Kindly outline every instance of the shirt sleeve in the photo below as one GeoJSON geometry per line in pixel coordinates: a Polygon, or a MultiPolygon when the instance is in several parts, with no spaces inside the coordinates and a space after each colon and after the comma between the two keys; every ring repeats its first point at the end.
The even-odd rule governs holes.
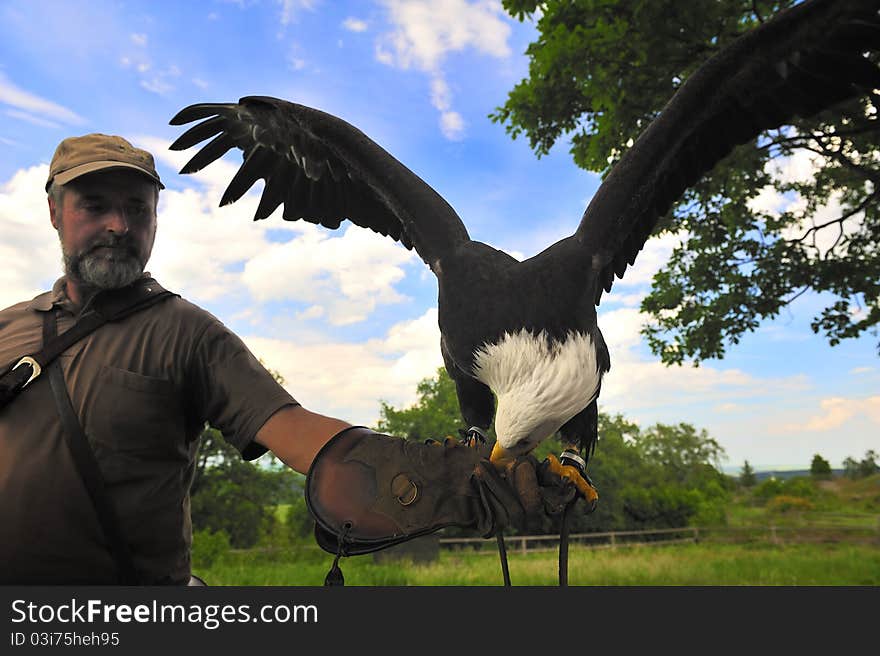
{"type": "Polygon", "coordinates": [[[256,434],[268,419],[283,406],[299,404],[272,376],[247,347],[242,340],[217,319],[212,318],[196,343],[190,369],[194,387],[193,396],[198,409],[205,421],[222,432],[224,438],[238,450],[246,460],[253,460],[266,453],[267,448],[255,441],[256,434]]]}

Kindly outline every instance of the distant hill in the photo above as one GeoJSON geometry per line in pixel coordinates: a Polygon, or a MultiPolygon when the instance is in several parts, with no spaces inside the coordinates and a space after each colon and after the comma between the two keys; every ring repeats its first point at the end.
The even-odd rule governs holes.
{"type": "MultiPolygon", "coordinates": [[[[802,469],[800,470],[778,470],[756,471],[755,476],[757,483],[770,478],[774,478],[782,480],[797,477],[810,477],[810,469],[802,469]]],[[[843,476],[843,469],[831,469],[832,477],[843,476]]]]}

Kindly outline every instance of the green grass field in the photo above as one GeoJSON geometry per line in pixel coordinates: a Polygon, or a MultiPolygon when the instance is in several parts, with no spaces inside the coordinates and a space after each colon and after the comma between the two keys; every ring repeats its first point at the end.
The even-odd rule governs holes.
{"type": "MultiPolygon", "coordinates": [[[[880,475],[858,480],[838,479],[816,483],[809,502],[787,506],[755,501],[751,492],[741,490],[729,503],[725,526],[701,529],[698,544],[644,545],[592,549],[573,543],[570,547],[568,575],[572,586],[880,586],[880,475]]],[[[483,552],[441,550],[439,559],[425,564],[404,560],[376,561],[371,554],[340,560],[347,586],[495,586],[504,584],[494,541],[486,541],[483,552]]],[[[215,586],[321,586],[334,558],[309,541],[287,548],[223,552],[210,566],[194,561],[194,571],[215,586]]],[[[509,566],[513,586],[553,586],[558,584],[557,551],[522,553],[509,547],[509,566]]],[[[283,507],[278,509],[279,519],[284,517],[283,507]]]]}
{"type": "MultiPolygon", "coordinates": [[[[569,586],[781,586],[880,585],[880,544],[794,544],[790,545],[705,543],[662,546],[639,546],[614,549],[592,549],[571,545],[569,557],[569,586]]],[[[369,555],[341,559],[346,586],[495,586],[503,583],[498,554],[442,551],[439,559],[429,564],[417,564],[406,560],[378,563],[369,555]]],[[[314,548],[301,548],[296,553],[234,552],[207,569],[198,572],[212,585],[263,586],[321,586],[332,561],[332,556],[314,548]]],[[[555,551],[525,554],[508,554],[512,584],[516,586],[557,586],[558,563],[555,551]]]]}

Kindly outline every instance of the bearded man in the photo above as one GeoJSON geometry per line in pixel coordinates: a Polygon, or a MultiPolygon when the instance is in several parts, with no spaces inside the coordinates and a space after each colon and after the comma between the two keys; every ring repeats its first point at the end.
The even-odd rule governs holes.
{"type": "MultiPolygon", "coordinates": [[[[450,523],[495,531],[497,514],[521,515],[520,502],[503,481],[492,479],[493,496],[483,483],[471,485],[475,457],[440,457],[421,478],[410,472],[406,496],[391,488],[400,481],[399,471],[414,471],[408,459],[429,462],[414,447],[446,452],[442,447],[419,445],[399,451],[400,441],[303,408],[218,318],[177,295],[166,292],[144,270],[152,251],[157,228],[157,204],[162,184],[152,155],[118,136],[91,134],[62,140],[51,161],[46,187],[50,220],[60,239],[65,273],[49,291],[0,311],[0,391],[9,392],[0,413],[0,584],[191,584],[190,557],[192,534],[188,499],[200,434],[206,424],[214,425],[249,461],[270,450],[292,469],[307,474],[321,449],[337,435],[358,446],[367,476],[345,490],[345,476],[321,475],[322,497],[346,504],[363,492],[391,502],[382,516],[394,541],[450,523]],[[97,316],[108,315],[108,308],[160,293],[161,299],[100,324],[65,347],[40,373],[38,354],[97,316]],[[437,519],[430,498],[438,486],[455,511],[437,519]],[[9,383],[24,363],[34,372],[25,382],[9,383]],[[404,506],[417,517],[396,517],[404,506]],[[503,498],[490,508],[485,499],[503,498]],[[429,479],[434,490],[419,489],[429,479]]],[[[331,457],[323,470],[335,471],[331,457]]]]}

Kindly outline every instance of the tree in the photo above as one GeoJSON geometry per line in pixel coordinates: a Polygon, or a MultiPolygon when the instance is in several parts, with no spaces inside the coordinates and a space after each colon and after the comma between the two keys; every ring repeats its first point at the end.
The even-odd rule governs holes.
{"type": "Polygon", "coordinates": [[[860,464],[860,473],[863,477],[872,476],[880,471],[880,467],[877,462],[878,454],[873,450],[868,450],[860,464]]]}
{"type": "Polygon", "coordinates": [[[418,399],[414,405],[398,410],[384,401],[380,401],[380,419],[377,425],[377,430],[384,433],[420,441],[431,439],[443,440],[447,435],[457,439],[461,436],[459,431],[468,428],[464,426],[459,407],[454,383],[444,368],[440,366],[435,377],[422,379],[417,386],[418,399]]]}
{"type": "MultiPolygon", "coordinates": [[[[653,317],[643,331],[652,350],[667,363],[723,357],[727,345],[736,343],[763,320],[775,317],[805,291],[824,292],[829,304],[811,321],[812,330],[824,333],[831,345],[868,331],[876,336],[880,313],[880,184],[880,158],[876,157],[880,133],[877,109],[868,97],[798,120],[737,148],[685,194],[660,221],[657,232],[679,233],[683,240],[656,278],[641,308],[653,317]],[[793,163],[807,168],[810,174],[793,176],[793,163]]],[[[512,89],[505,104],[489,116],[515,138],[524,133],[537,156],[546,155],[559,139],[568,136],[576,165],[604,175],[700,64],[740,35],[791,4],[795,0],[696,0],[686,3],[670,0],[502,0],[507,12],[523,21],[541,7],[537,40],[528,46],[529,76],[512,89]]]]}
{"type": "Polygon", "coordinates": [[[830,478],[832,473],[830,463],[818,454],[815,454],[812,460],[810,470],[811,476],[818,479],[826,479],[830,478]]]}
{"type": "Polygon", "coordinates": [[[859,462],[852,457],[848,457],[844,459],[843,464],[844,476],[848,478],[854,479],[859,478],[859,462]]]}
{"type": "Polygon", "coordinates": [[[877,464],[878,454],[873,450],[868,450],[862,460],[858,461],[851,457],[847,457],[843,462],[844,474],[846,477],[854,479],[868,477],[880,472],[880,465],[877,464]]]}
{"type": "MultiPolygon", "coordinates": [[[[577,532],[683,526],[695,521],[717,523],[723,521],[728,491],[725,476],[716,468],[724,450],[705,432],[685,423],[654,426],[644,431],[620,415],[611,416],[599,413],[599,442],[588,466],[588,473],[598,488],[600,500],[596,511],[590,515],[572,514],[568,529],[577,532]]],[[[409,408],[397,409],[382,401],[378,429],[389,434],[415,439],[438,438],[448,435],[456,436],[462,425],[453,384],[442,367],[434,378],[425,379],[418,384],[418,400],[409,408]]],[[[559,454],[561,443],[555,437],[543,441],[533,453],[537,461],[543,461],[549,453],[559,454]]],[[[559,531],[559,521],[547,518],[541,532],[549,533],[559,531]]]]}
{"type": "MultiPolygon", "coordinates": [[[[190,488],[191,514],[194,531],[202,531],[200,535],[223,532],[233,547],[240,548],[253,546],[265,534],[272,531],[276,519],[274,507],[280,504],[294,504],[303,498],[303,476],[284,465],[270,452],[259,459],[259,464],[244,461],[238,451],[225,440],[219,430],[206,425],[200,436],[193,479],[190,488]]],[[[269,369],[274,378],[283,384],[283,379],[279,373],[269,369]]]]}
{"type": "Polygon", "coordinates": [[[742,468],[739,480],[740,484],[744,487],[752,487],[756,484],[757,480],[753,469],[746,459],[742,468]]]}
{"type": "Polygon", "coordinates": [[[277,521],[274,510],[276,505],[293,503],[302,497],[302,475],[282,465],[274,465],[271,457],[264,457],[266,463],[256,464],[243,460],[238,452],[227,443],[216,429],[206,427],[201,436],[196,475],[191,490],[191,513],[194,530],[223,531],[229,538],[231,546],[241,548],[254,546],[264,534],[273,530],[273,524],[277,521]]]}

